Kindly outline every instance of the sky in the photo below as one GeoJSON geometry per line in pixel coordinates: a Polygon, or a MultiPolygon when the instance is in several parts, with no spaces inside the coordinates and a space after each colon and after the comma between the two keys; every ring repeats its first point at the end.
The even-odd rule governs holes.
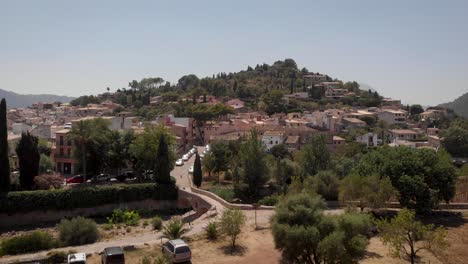
{"type": "Polygon", "coordinates": [[[311,71],[324,73],[344,81],[357,81],[371,86],[384,96],[401,99],[405,103],[429,105],[450,101],[468,91],[468,1],[399,0],[385,1],[368,0],[292,1],[271,0],[267,1],[203,1],[153,1],[85,0],[75,1],[51,0],[31,1],[0,0],[0,88],[24,94],[48,93],[74,96],[103,93],[108,86],[113,90],[127,86],[129,81],[150,77],[159,77],[175,83],[181,76],[193,73],[202,78],[220,72],[234,72],[263,63],[271,64],[278,59],[293,58],[300,67],[305,67],[311,71]]]}

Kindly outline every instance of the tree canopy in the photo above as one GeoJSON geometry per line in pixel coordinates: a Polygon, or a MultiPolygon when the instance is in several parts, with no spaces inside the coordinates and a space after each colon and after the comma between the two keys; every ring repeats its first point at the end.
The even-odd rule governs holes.
{"type": "Polygon", "coordinates": [[[382,146],[364,155],[354,169],[354,172],[362,176],[376,175],[389,177],[392,185],[398,193],[399,200],[401,205],[410,208],[416,209],[420,212],[427,211],[438,206],[439,201],[449,202],[454,196],[455,192],[456,174],[455,169],[452,164],[450,156],[445,151],[441,150],[437,152],[429,149],[415,149],[407,147],[394,147],[382,146]]]}
{"type": "Polygon", "coordinates": [[[287,197],[278,204],[275,209],[275,214],[272,220],[272,231],[276,248],[281,249],[283,260],[288,263],[308,263],[312,264],[329,263],[353,263],[363,256],[368,242],[366,235],[371,222],[368,216],[363,214],[348,213],[338,216],[327,216],[323,214],[323,210],[326,206],[319,196],[314,197],[307,193],[302,192],[298,194],[293,194],[287,197]]]}

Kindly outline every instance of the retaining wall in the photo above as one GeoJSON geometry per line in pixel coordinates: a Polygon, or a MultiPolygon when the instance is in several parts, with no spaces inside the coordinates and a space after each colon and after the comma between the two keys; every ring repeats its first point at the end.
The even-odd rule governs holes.
{"type": "Polygon", "coordinates": [[[165,200],[155,200],[147,199],[147,200],[110,204],[89,208],[78,208],[71,210],[56,210],[34,211],[23,213],[18,213],[8,214],[4,213],[0,214],[0,228],[9,228],[13,227],[34,225],[57,222],[64,218],[69,218],[79,216],[89,217],[92,216],[97,216],[111,214],[114,209],[121,208],[126,208],[132,210],[142,209],[149,210],[162,210],[178,208],[181,209],[189,208],[179,200],[175,201],[165,200]]]}

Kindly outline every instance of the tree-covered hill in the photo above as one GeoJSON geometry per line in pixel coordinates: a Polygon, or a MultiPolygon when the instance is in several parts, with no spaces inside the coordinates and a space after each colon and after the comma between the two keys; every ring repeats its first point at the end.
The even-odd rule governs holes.
{"type": "Polygon", "coordinates": [[[441,104],[440,106],[452,109],[457,114],[466,118],[468,118],[468,92],[467,92],[453,101],[448,103],[441,104]]]}
{"type": "Polygon", "coordinates": [[[138,111],[138,115],[150,118],[154,115],[171,112],[177,115],[183,115],[187,113],[187,105],[199,101],[206,102],[208,96],[215,96],[217,100],[224,101],[234,98],[239,98],[246,102],[247,106],[253,109],[263,110],[267,112],[278,111],[286,112],[318,109],[323,106],[345,105],[380,106],[381,97],[377,92],[369,90],[360,90],[358,82],[348,82],[344,83],[325,74],[310,71],[304,67],[299,67],[293,59],[286,59],[282,61],[277,61],[270,65],[265,63],[254,66],[249,66],[244,70],[228,73],[222,72],[201,78],[193,74],[184,75],[174,84],[166,81],[159,77],[145,78],[139,81],[135,80],[129,82],[128,87],[119,88],[114,93],[110,92],[102,94],[98,97],[86,96],[73,100],[72,104],[83,105],[101,100],[110,99],[126,108],[131,108],[138,111]],[[326,98],[323,86],[317,86],[322,81],[335,81],[339,82],[338,88],[345,88],[353,94],[339,99],[326,98]],[[309,96],[308,100],[295,100],[294,98],[285,104],[281,99],[284,95],[297,92],[307,92],[309,96]],[[151,99],[156,96],[161,96],[161,104],[150,106],[151,99]],[[321,81],[312,81],[310,75],[323,76],[321,81]]]}

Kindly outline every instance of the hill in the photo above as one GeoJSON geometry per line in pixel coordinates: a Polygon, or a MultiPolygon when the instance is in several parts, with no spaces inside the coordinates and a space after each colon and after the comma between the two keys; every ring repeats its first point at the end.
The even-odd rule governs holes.
{"type": "Polygon", "coordinates": [[[468,92],[467,92],[453,101],[448,103],[441,104],[440,106],[452,109],[457,114],[466,118],[468,118],[468,92]]]}
{"type": "Polygon", "coordinates": [[[73,97],[53,95],[49,94],[37,94],[39,95],[26,94],[24,95],[13,92],[0,89],[0,98],[5,98],[7,102],[7,107],[10,108],[26,107],[30,106],[34,103],[41,102],[54,102],[58,101],[63,103],[67,103],[74,99],[73,97]]]}

